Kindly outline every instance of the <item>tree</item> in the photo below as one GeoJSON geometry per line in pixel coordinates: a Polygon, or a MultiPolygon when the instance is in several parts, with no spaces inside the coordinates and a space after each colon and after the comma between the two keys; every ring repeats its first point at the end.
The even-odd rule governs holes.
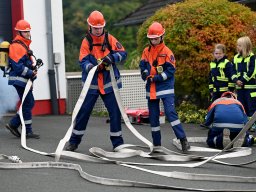
{"type": "Polygon", "coordinates": [[[143,24],[139,30],[138,35],[138,51],[140,54],[148,42],[146,35],[149,25],[154,21],[160,22],[166,28],[165,39],[165,43],[174,53],[176,60],[176,65],[177,69],[176,74],[176,95],[190,96],[192,100],[196,101],[200,104],[206,104],[207,99],[208,95],[208,85],[209,63],[212,59],[212,52],[215,44],[220,43],[225,44],[227,48],[227,56],[231,59],[236,53],[236,40],[240,37],[246,35],[250,37],[254,45],[256,44],[256,13],[250,10],[249,8],[237,3],[233,3],[226,0],[200,0],[187,0],[187,1],[168,6],[158,11],[143,24]]]}
{"type": "Polygon", "coordinates": [[[66,59],[66,71],[80,71],[79,65],[77,64],[79,55],[79,51],[82,40],[84,37],[85,32],[88,28],[86,20],[88,16],[92,11],[97,10],[101,11],[103,13],[106,20],[106,29],[118,39],[123,45],[126,49],[128,53],[132,52],[137,47],[136,40],[136,34],[139,26],[129,27],[114,27],[114,24],[134,10],[142,4],[146,0],[135,0],[131,1],[127,0],[120,1],[116,0],[86,0],[88,1],[81,0],[71,1],[67,0],[63,0],[64,31],[66,59]]]}

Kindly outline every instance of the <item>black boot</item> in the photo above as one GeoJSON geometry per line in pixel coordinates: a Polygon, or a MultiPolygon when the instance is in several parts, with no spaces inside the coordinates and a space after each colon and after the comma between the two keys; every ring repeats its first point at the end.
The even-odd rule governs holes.
{"type": "Polygon", "coordinates": [[[187,153],[188,151],[189,148],[190,150],[190,145],[189,144],[186,137],[181,139],[180,140],[180,141],[183,153],[187,153]]]}
{"type": "Polygon", "coordinates": [[[32,132],[28,133],[26,135],[27,140],[28,139],[32,138],[35,139],[40,139],[40,135],[36,134],[32,132]]]}
{"type": "Polygon", "coordinates": [[[18,132],[18,128],[16,128],[10,125],[11,124],[6,124],[6,127],[11,133],[17,137],[20,137],[21,135],[19,131],[18,132]]]}
{"type": "Polygon", "coordinates": [[[74,144],[70,144],[64,149],[67,151],[75,151],[78,147],[78,145],[74,144]]]}

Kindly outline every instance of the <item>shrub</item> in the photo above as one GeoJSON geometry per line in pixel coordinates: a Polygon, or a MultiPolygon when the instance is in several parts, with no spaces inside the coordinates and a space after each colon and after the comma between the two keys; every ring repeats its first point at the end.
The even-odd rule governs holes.
{"type": "Polygon", "coordinates": [[[226,45],[227,49],[227,56],[231,59],[236,53],[236,41],[240,36],[248,35],[251,39],[254,45],[256,44],[256,14],[247,7],[237,3],[230,2],[226,0],[200,0],[187,0],[187,1],[170,5],[158,11],[146,21],[142,25],[138,32],[138,50],[141,54],[148,41],[146,37],[147,30],[150,24],[154,21],[158,21],[164,26],[166,31],[165,36],[165,43],[174,53],[176,60],[177,69],[176,74],[176,96],[187,95],[202,103],[207,100],[208,92],[208,83],[209,63],[212,59],[212,53],[215,43],[222,43],[226,45]]]}
{"type": "Polygon", "coordinates": [[[207,114],[207,110],[201,109],[200,109],[195,105],[187,101],[183,101],[177,108],[177,112],[181,121],[181,122],[186,123],[194,123],[199,124],[204,122],[206,114],[207,114]]]}
{"type": "Polygon", "coordinates": [[[135,50],[130,53],[128,53],[128,55],[127,59],[125,63],[125,68],[128,69],[138,69],[139,67],[139,63],[141,58],[141,54],[140,56],[137,50],[135,50]]]}

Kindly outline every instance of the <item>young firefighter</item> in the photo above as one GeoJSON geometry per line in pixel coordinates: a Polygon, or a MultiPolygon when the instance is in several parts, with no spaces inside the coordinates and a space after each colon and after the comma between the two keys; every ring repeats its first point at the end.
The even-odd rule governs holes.
{"type": "Polygon", "coordinates": [[[104,17],[101,12],[97,11],[93,11],[88,17],[87,22],[89,26],[89,30],[82,42],[80,50],[80,54],[79,61],[82,71],[82,78],[83,84],[86,80],[89,72],[92,67],[98,65],[97,60],[101,58],[104,62],[100,65],[95,73],[87,95],[77,116],[74,128],[66,150],[73,151],[77,149],[85,132],[86,127],[91,113],[96,102],[99,96],[101,97],[108,111],[110,119],[110,139],[114,148],[118,147],[119,145],[123,144],[123,141],[121,129],[121,116],[113,90],[111,82],[110,72],[107,66],[112,65],[117,83],[119,88],[121,88],[121,82],[119,70],[115,64],[125,60],[127,55],[127,54],[123,46],[119,43],[115,37],[105,31],[105,21],[104,17]]]}
{"type": "Polygon", "coordinates": [[[209,85],[209,89],[211,97],[211,102],[213,102],[217,99],[220,98],[223,93],[227,91],[234,91],[234,83],[241,87],[242,83],[241,81],[237,79],[236,73],[233,67],[233,65],[227,58],[225,54],[226,54],[226,49],[224,45],[222,44],[216,44],[213,53],[214,59],[210,64],[209,85]]]}
{"type": "Polygon", "coordinates": [[[175,59],[173,54],[171,50],[165,45],[163,41],[165,30],[160,23],[154,22],[148,29],[147,37],[148,37],[150,42],[150,46],[144,49],[140,63],[141,76],[144,81],[147,81],[146,86],[146,97],[148,100],[149,116],[152,134],[153,142],[154,146],[161,146],[161,136],[159,119],[160,113],[160,108],[159,104],[161,98],[164,106],[165,114],[173,129],[176,136],[180,140],[183,152],[187,152],[190,146],[187,140],[186,135],[184,131],[175,109],[174,102],[174,83],[175,63],[175,59]]]}
{"type": "MultiPolygon", "coordinates": [[[[31,42],[31,36],[30,32],[31,28],[30,24],[24,20],[19,20],[15,27],[17,34],[15,38],[12,42],[9,48],[9,62],[10,68],[8,84],[14,86],[19,96],[20,100],[21,100],[24,92],[26,84],[29,79],[35,80],[37,75],[37,71],[34,66],[31,56],[32,56],[28,50],[30,49],[29,46],[31,42]]],[[[24,101],[23,106],[23,115],[26,127],[26,138],[33,138],[38,139],[41,137],[37,134],[33,133],[32,128],[32,111],[34,104],[34,98],[33,93],[31,88],[28,93],[24,101]]],[[[5,126],[11,133],[17,137],[20,137],[21,135],[18,129],[21,124],[20,115],[18,113],[9,121],[11,122],[5,126]]]]}
{"type": "MultiPolygon", "coordinates": [[[[206,121],[206,125],[210,127],[208,134],[207,143],[209,147],[214,148],[222,149],[228,145],[238,134],[247,122],[247,116],[244,109],[243,105],[238,101],[235,94],[231,92],[224,92],[221,97],[213,102],[209,108],[206,121]]],[[[254,139],[250,134],[246,133],[233,144],[233,147],[250,146],[254,144],[254,139]]]]}
{"type": "MultiPolygon", "coordinates": [[[[256,64],[255,59],[256,59],[254,54],[252,51],[252,44],[250,38],[247,36],[246,36],[239,38],[237,41],[237,54],[234,56],[233,60],[234,66],[237,72],[237,76],[240,81],[242,82],[242,86],[236,86],[237,92],[237,96],[238,100],[242,103],[245,109],[246,113],[248,117],[251,117],[256,110],[256,70],[255,66],[256,64]]],[[[256,127],[254,124],[253,128],[255,128],[256,127]]]]}

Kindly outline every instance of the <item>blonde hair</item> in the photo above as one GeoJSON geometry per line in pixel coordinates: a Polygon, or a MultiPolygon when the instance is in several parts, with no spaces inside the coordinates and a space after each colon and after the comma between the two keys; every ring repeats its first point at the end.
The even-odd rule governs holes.
{"type": "Polygon", "coordinates": [[[243,36],[245,37],[241,37],[237,40],[237,44],[240,44],[242,47],[242,53],[241,53],[244,58],[248,56],[252,51],[252,43],[249,37],[247,36],[243,36]]]}
{"type": "Polygon", "coordinates": [[[217,49],[221,50],[225,55],[226,53],[226,48],[224,44],[216,44],[214,50],[215,51],[217,49]]]}

